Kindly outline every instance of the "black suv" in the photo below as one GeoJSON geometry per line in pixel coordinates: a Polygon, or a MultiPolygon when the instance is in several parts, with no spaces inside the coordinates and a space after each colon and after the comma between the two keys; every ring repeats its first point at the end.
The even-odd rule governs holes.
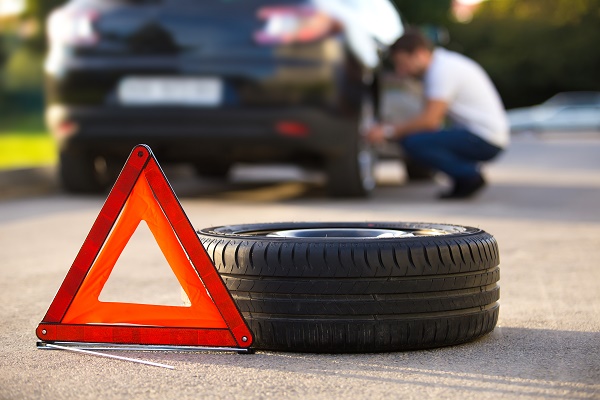
{"type": "Polygon", "coordinates": [[[360,129],[377,115],[379,57],[402,32],[401,19],[389,0],[210,0],[73,0],[53,12],[48,22],[50,48],[45,64],[47,98],[46,121],[60,145],[60,174],[64,189],[71,192],[99,192],[111,184],[132,147],[140,142],[150,145],[161,162],[192,163],[200,174],[225,175],[234,162],[288,162],[326,168],[329,192],[335,196],[364,196],[374,187],[372,151],[362,138],[360,129]]]}

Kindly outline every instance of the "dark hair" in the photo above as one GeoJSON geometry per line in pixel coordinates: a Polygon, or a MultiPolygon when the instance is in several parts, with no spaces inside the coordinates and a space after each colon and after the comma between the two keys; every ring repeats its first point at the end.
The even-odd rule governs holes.
{"type": "Polygon", "coordinates": [[[408,28],[400,38],[396,40],[396,42],[390,46],[391,53],[403,52],[410,53],[414,53],[418,49],[422,49],[433,50],[433,44],[422,32],[415,28],[408,28]]]}

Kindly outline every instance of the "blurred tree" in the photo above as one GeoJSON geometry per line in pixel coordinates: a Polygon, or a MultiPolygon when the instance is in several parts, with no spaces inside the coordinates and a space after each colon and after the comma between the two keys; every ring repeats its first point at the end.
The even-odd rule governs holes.
{"type": "Polygon", "coordinates": [[[30,39],[32,45],[41,50],[45,49],[45,43],[46,21],[48,16],[53,9],[66,2],[66,0],[26,0],[26,9],[24,17],[30,19],[35,22],[38,28],[35,33],[30,39]]]}
{"type": "Polygon", "coordinates": [[[446,26],[450,21],[450,13],[452,2],[452,0],[393,0],[406,23],[413,25],[429,25],[446,26]]]}
{"type": "Polygon", "coordinates": [[[590,13],[599,12],[598,5],[600,4],[595,0],[498,0],[484,2],[480,11],[480,16],[487,15],[491,15],[497,18],[508,18],[527,21],[533,19],[542,18],[554,25],[563,25],[575,23],[580,23],[584,17],[590,13]]]}
{"type": "Polygon", "coordinates": [[[430,38],[435,43],[441,45],[446,45],[448,41],[448,32],[446,28],[450,22],[452,2],[452,0],[393,0],[400,12],[405,24],[420,27],[424,34],[430,38]]]}
{"type": "Polygon", "coordinates": [[[491,0],[483,3],[470,23],[464,24],[454,23],[449,26],[451,41],[450,47],[476,60],[486,69],[497,86],[508,108],[536,104],[561,91],[584,90],[600,90],[600,52],[597,47],[600,42],[600,0],[491,0]]]}
{"type": "Polygon", "coordinates": [[[42,105],[42,58],[46,48],[45,31],[45,25],[47,17],[52,10],[67,0],[27,0],[25,11],[22,15],[16,15],[0,22],[0,113],[5,115],[20,112],[40,111],[42,105]]]}

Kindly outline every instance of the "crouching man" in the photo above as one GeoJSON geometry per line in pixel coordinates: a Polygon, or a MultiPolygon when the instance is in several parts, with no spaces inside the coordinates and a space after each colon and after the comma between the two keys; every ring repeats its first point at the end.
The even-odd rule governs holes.
{"type": "Polygon", "coordinates": [[[391,48],[391,56],[397,75],[415,77],[423,80],[426,103],[423,112],[402,124],[377,124],[369,132],[368,137],[371,142],[398,141],[410,158],[424,165],[443,172],[453,179],[453,187],[449,192],[439,195],[442,199],[468,198],[480,191],[487,184],[480,170],[481,163],[495,158],[509,144],[509,128],[503,104],[491,80],[482,68],[474,61],[457,53],[433,46],[421,33],[415,30],[408,30],[391,48]],[[441,128],[447,116],[453,126],[441,128]]]}

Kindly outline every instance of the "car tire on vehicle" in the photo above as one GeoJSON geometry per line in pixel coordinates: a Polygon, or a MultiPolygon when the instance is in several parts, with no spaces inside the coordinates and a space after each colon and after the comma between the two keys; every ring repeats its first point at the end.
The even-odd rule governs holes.
{"type": "Polygon", "coordinates": [[[372,149],[369,145],[356,142],[350,150],[330,160],[327,166],[327,188],[330,196],[340,198],[359,198],[368,196],[376,186],[374,171],[376,157],[372,149]]]}
{"type": "Polygon", "coordinates": [[[458,344],[473,340],[493,330],[499,314],[499,259],[497,243],[491,235],[477,228],[448,225],[413,223],[275,223],[215,227],[198,231],[199,237],[254,334],[256,348],[281,351],[341,353],[414,350],[458,344]]]}
{"type": "Polygon", "coordinates": [[[61,149],[59,153],[59,165],[58,165],[60,180],[64,190],[71,193],[99,193],[106,189],[106,185],[96,167],[96,159],[84,151],[79,149],[61,149]]]}
{"type": "Polygon", "coordinates": [[[195,172],[201,177],[216,179],[227,179],[228,175],[231,168],[231,165],[227,163],[221,163],[217,162],[209,163],[203,162],[205,163],[195,163],[194,166],[195,172]]]}
{"type": "Polygon", "coordinates": [[[326,166],[327,182],[327,187],[329,195],[333,197],[344,198],[356,198],[367,197],[374,189],[376,185],[375,172],[375,168],[377,161],[377,156],[373,147],[366,139],[364,131],[374,119],[374,106],[372,100],[368,97],[362,102],[360,116],[355,131],[349,139],[349,143],[341,153],[336,156],[329,159],[326,166]]]}

